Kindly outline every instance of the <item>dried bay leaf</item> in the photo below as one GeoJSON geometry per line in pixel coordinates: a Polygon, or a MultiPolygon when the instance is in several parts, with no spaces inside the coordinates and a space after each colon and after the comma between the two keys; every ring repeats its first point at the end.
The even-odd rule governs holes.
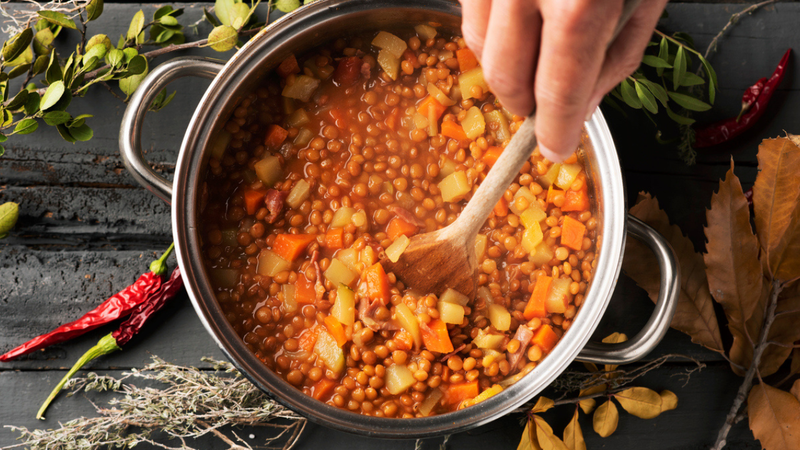
{"type": "Polygon", "coordinates": [[[760,144],[758,154],[759,172],[753,187],[753,202],[756,227],[760,243],[768,262],[770,273],[779,280],[787,281],[800,276],[800,176],[800,149],[794,136],[790,135],[785,138],[766,139],[760,144]]]}
{"type": "Polygon", "coordinates": [[[596,405],[596,401],[593,397],[592,399],[587,399],[579,401],[579,406],[584,413],[588,415],[589,414],[593,411],[596,405]]]}
{"type": "Polygon", "coordinates": [[[595,410],[593,417],[593,429],[602,437],[609,437],[616,429],[618,424],[619,416],[618,410],[611,400],[608,400],[595,410]]]}
{"type": "MultiPolygon", "coordinates": [[[[684,236],[676,225],[670,225],[667,215],[659,208],[658,201],[642,191],[635,206],[630,209],[630,213],[652,227],[666,238],[674,249],[681,268],[681,285],[678,304],[671,326],[689,335],[692,341],[715,351],[722,352],[723,346],[705,271],[705,265],[701,254],[695,252],[692,242],[684,236]]],[[[655,257],[646,245],[634,239],[627,239],[623,269],[639,286],[646,290],[651,300],[656,301],[660,283],[660,277],[655,257]]]]}
{"type": "Polygon", "coordinates": [[[678,399],[676,395],[672,391],[666,390],[662,390],[659,395],[660,395],[662,401],[661,404],[661,412],[663,412],[676,409],[678,405],[678,399]]]}
{"type": "Polygon", "coordinates": [[[759,440],[763,448],[767,450],[800,450],[800,401],[789,393],[764,384],[759,384],[751,389],[747,404],[750,428],[755,438],[759,440]]]}
{"type": "Polygon", "coordinates": [[[533,421],[536,428],[536,436],[538,440],[538,443],[543,450],[569,450],[563,441],[554,435],[552,428],[544,419],[537,415],[533,415],[533,421]]]}
{"type": "Polygon", "coordinates": [[[613,395],[623,408],[629,413],[637,417],[644,419],[649,419],[657,417],[662,412],[662,400],[660,395],[656,392],[650,389],[643,387],[633,387],[617,393],[613,395]]]}
{"type": "Polygon", "coordinates": [[[541,413],[545,412],[550,409],[554,406],[554,402],[550,399],[545,397],[539,397],[536,403],[531,410],[532,413],[541,413]]]}
{"type": "Polygon", "coordinates": [[[532,420],[529,419],[526,424],[523,431],[521,439],[518,445],[517,450],[542,450],[538,443],[538,441],[533,437],[531,425],[532,420]]]}
{"type": "Polygon", "coordinates": [[[578,410],[576,409],[571,420],[565,428],[564,433],[564,443],[569,450],[585,450],[587,449],[581,428],[578,419],[578,410]]]}

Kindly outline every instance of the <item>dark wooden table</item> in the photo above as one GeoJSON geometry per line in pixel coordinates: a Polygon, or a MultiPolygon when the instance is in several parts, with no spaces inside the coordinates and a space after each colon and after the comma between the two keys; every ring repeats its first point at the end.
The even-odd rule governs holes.
{"type": "MultiPolygon", "coordinates": [[[[91,142],[72,145],[61,140],[52,128],[43,126],[36,134],[10,139],[0,160],[0,202],[19,202],[22,214],[15,230],[0,245],[0,353],[78,316],[134,280],[171,241],[169,207],[136,184],[121,162],[117,142],[119,124],[125,105],[101,88],[87,96],[74,102],[76,111],[95,114],[89,122],[96,132],[91,142]]],[[[607,114],[624,169],[629,203],[642,189],[655,194],[669,215],[695,243],[698,250],[703,248],[702,227],[710,197],[733,158],[746,189],[753,183],[757,170],[755,157],[759,140],[797,130],[800,117],[800,73],[791,70],[757,129],[723,149],[700,153],[695,166],[686,167],[673,147],[656,144],[653,127],[634,113],[626,119],[615,113],[607,114]]],[[[687,336],[671,330],[648,360],[670,352],[696,357],[707,366],[686,383],[677,375],[686,369],[686,363],[670,363],[642,378],[641,385],[674,391],[679,397],[679,408],[650,421],[621,413],[618,431],[606,440],[591,431],[591,421],[582,416],[581,423],[589,448],[640,449],[707,448],[714,440],[741,381],[718,355],[692,344],[687,336]]],[[[796,29],[800,16],[800,3],[779,2],[743,19],[726,36],[711,59],[717,71],[721,88],[715,108],[700,119],[708,120],[736,114],[744,87],[771,72],[785,50],[800,43],[796,29]]],[[[48,411],[46,423],[33,418],[43,399],[69,366],[110,329],[102,329],[22,360],[0,365],[0,425],[52,428],[65,421],[95,412],[85,396],[60,397],[48,411]]],[[[200,360],[204,356],[223,358],[183,295],[123,351],[95,361],[86,369],[112,375],[147,364],[153,354],[174,363],[210,368],[200,360]]],[[[146,155],[162,172],[171,173],[189,117],[208,82],[181,80],[176,99],[167,109],[149,118],[144,130],[146,155]]],[[[673,3],[668,6],[669,17],[663,21],[663,29],[689,32],[703,49],[736,11],[745,7],[740,3],[673,3]]],[[[652,304],[634,283],[622,275],[607,315],[595,337],[614,331],[635,333],[652,311],[652,304]]],[[[518,415],[512,414],[476,430],[451,437],[450,448],[516,448],[521,432],[518,415]]],[[[310,425],[301,438],[300,448],[413,448],[414,441],[379,441],[310,425]]],[[[134,12],[142,8],[149,18],[156,6],[107,4],[102,18],[91,25],[114,39],[125,31],[134,12]]],[[[760,449],[744,421],[734,427],[728,440],[731,449],[760,449]]],[[[202,4],[184,4],[188,23],[200,18],[202,4]]],[[[572,410],[555,413],[552,423],[559,435],[572,410]]],[[[253,444],[263,443],[264,430],[256,429],[240,432],[253,444]]],[[[15,444],[16,433],[0,428],[0,446],[15,444]]],[[[199,448],[225,448],[218,441],[206,440],[193,444],[199,448]]],[[[436,448],[439,439],[425,441],[424,448],[436,448]]],[[[208,33],[208,24],[202,24],[200,33],[208,33]]]]}

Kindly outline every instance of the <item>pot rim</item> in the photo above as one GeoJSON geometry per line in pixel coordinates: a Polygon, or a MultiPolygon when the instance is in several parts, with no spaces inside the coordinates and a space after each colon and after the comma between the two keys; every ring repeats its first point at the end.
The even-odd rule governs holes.
{"type": "Polygon", "coordinates": [[[173,184],[172,209],[173,234],[177,257],[191,301],[201,321],[226,356],[242,374],[272,398],[316,423],[339,430],[382,438],[423,438],[459,432],[485,424],[517,408],[545,388],[576,358],[595,330],[609,302],[620,271],[625,237],[625,207],[622,174],[611,134],[599,108],[584,126],[593,149],[587,160],[595,188],[602,240],[597,259],[597,268],[586,298],[572,325],[552,352],[524,378],[495,396],[466,409],[425,418],[395,419],[370,417],[336,408],[307,396],[280,378],[250,352],[221,312],[203,266],[199,244],[196,208],[202,175],[199,169],[204,163],[203,153],[216,122],[220,121],[226,106],[235,101],[235,97],[227,95],[255,71],[262,58],[272,57],[277,65],[282,50],[299,29],[351,13],[390,8],[408,10],[421,10],[430,14],[443,14],[460,17],[460,7],[449,0],[321,0],[300,8],[276,21],[260,32],[227,62],[207,90],[191,119],[180,150],[173,184]]]}

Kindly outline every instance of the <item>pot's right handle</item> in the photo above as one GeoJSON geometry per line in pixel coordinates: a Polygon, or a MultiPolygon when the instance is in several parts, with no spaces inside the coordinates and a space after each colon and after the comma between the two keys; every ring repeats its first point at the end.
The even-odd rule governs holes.
{"type": "Polygon", "coordinates": [[[648,354],[652,349],[656,347],[668,330],[676,309],[679,297],[680,281],[680,267],[674,251],[667,240],[652,228],[633,216],[628,215],[627,224],[627,231],[636,238],[647,244],[657,257],[660,271],[660,289],[654,311],[644,328],[631,339],[622,343],[612,344],[589,342],[580,353],[576,359],[581,361],[606,364],[624,364],[636,361],[648,354]]]}
{"type": "Polygon", "coordinates": [[[141,147],[141,130],[145,116],[152,101],[164,87],[174,80],[186,76],[195,76],[212,79],[219,73],[223,66],[220,62],[207,58],[189,57],[179,57],[158,65],[152,72],[145,77],[130,99],[122,120],[119,142],[121,152],[125,166],[139,183],[167,203],[171,203],[172,191],[171,182],[153,170],[144,158],[141,147]]]}

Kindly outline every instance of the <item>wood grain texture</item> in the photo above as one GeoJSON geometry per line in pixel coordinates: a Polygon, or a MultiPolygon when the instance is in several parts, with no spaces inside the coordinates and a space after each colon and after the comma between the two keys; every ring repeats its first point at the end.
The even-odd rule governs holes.
{"type": "MultiPolygon", "coordinates": [[[[171,240],[169,209],[137,184],[125,170],[119,155],[117,141],[124,104],[101,88],[75,101],[76,111],[96,115],[87,122],[96,130],[91,143],[65,144],[53,129],[43,126],[35,134],[11,138],[0,161],[0,201],[22,201],[21,220],[9,239],[0,242],[0,352],[9,349],[30,337],[73,319],[134,280],[171,240]]],[[[791,69],[757,127],[723,148],[703,151],[693,167],[684,166],[673,147],[655,144],[653,125],[633,112],[627,118],[610,111],[606,113],[625,173],[629,203],[641,189],[653,193],[672,220],[691,238],[697,250],[703,249],[704,210],[733,156],[745,190],[755,181],[757,145],[763,137],[780,135],[800,122],[800,71],[791,69]]],[[[706,361],[710,366],[685,384],[673,375],[684,367],[677,362],[648,375],[639,385],[675,391],[679,398],[678,409],[646,422],[622,413],[618,431],[607,439],[598,438],[583,414],[580,420],[589,448],[637,449],[642,448],[667,449],[702,448],[712,443],[740,381],[717,355],[691,343],[684,334],[671,330],[649,359],[668,353],[682,353],[706,361]]],[[[797,2],[779,2],[741,20],[722,41],[718,50],[710,59],[716,69],[721,87],[714,110],[697,117],[703,122],[737,114],[743,89],[772,71],[786,48],[797,45],[795,30],[800,8],[797,2]]],[[[47,423],[36,422],[33,417],[41,401],[70,365],[102,336],[113,329],[113,325],[23,360],[0,366],[0,425],[48,426],[94,412],[84,395],[59,399],[51,408],[47,423]]],[[[152,354],[180,364],[200,365],[201,356],[223,357],[220,350],[204,330],[185,295],[162,312],[125,350],[94,361],[90,369],[119,374],[119,369],[144,366],[152,354]]],[[[182,79],[172,89],[179,90],[174,102],[161,112],[147,117],[143,134],[147,157],[167,176],[171,175],[182,135],[207,81],[182,79]]],[[[688,31],[702,49],[743,4],[674,2],[668,5],[669,17],[663,21],[665,31],[688,31]]],[[[594,340],[616,331],[635,333],[645,322],[653,307],[645,293],[623,275],[594,340]]],[[[515,448],[521,432],[517,416],[509,416],[472,431],[452,437],[449,448],[515,448]]],[[[413,449],[413,441],[378,441],[311,426],[303,436],[300,448],[366,448],[413,449]]],[[[132,15],[141,8],[149,18],[158,5],[106,3],[104,14],[92,27],[113,37],[125,33],[132,15]]],[[[734,428],[729,440],[731,450],[760,448],[743,421],[734,428]]],[[[574,411],[564,406],[552,417],[554,428],[559,435],[574,411]]],[[[185,23],[200,18],[202,4],[176,4],[186,8],[185,23]]],[[[0,446],[15,444],[16,435],[0,427],[0,446]]],[[[195,443],[200,448],[225,448],[212,440],[195,443]]],[[[75,40],[59,40],[60,49],[74,48],[75,40]]],[[[228,57],[201,49],[186,54],[228,57]]],[[[263,429],[252,429],[239,434],[263,437],[263,429]]],[[[426,440],[424,449],[438,448],[439,440],[426,440]]],[[[207,24],[199,25],[200,37],[211,29],[207,24]]],[[[27,8],[26,3],[16,3],[5,8],[27,8]]]]}

